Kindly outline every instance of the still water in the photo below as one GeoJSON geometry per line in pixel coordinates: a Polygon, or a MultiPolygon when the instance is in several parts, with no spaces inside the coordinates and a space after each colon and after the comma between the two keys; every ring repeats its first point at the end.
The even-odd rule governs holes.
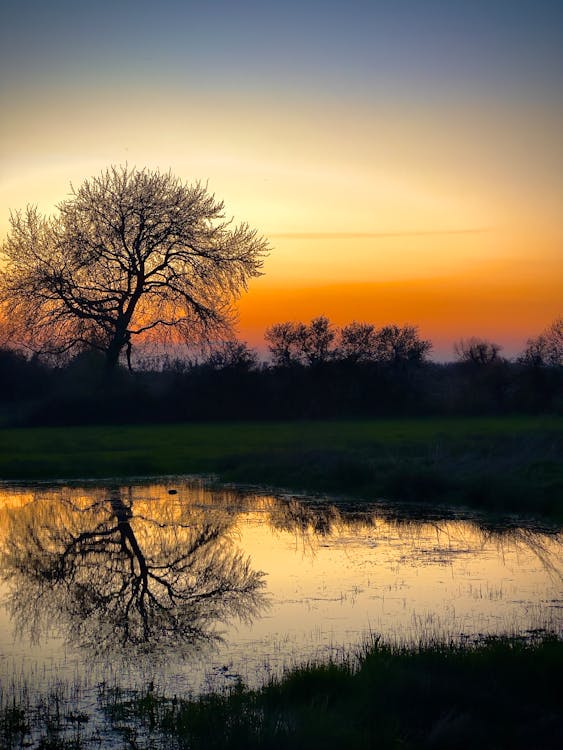
{"type": "Polygon", "coordinates": [[[561,534],[515,524],[493,527],[462,516],[438,514],[420,520],[400,509],[378,504],[339,504],[316,498],[271,495],[254,490],[213,487],[198,479],[170,479],[130,484],[3,486],[0,490],[0,682],[4,691],[22,684],[37,692],[58,681],[140,687],[152,680],[167,694],[196,692],[228,685],[239,677],[254,686],[289,665],[335,657],[377,636],[388,642],[411,643],[434,639],[474,639],[493,633],[533,633],[543,628],[561,630],[563,621],[561,534]]]}

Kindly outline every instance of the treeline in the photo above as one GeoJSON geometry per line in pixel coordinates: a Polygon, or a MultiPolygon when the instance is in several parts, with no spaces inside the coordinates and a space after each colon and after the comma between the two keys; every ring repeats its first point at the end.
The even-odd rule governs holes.
{"type": "Polygon", "coordinates": [[[557,321],[529,343],[519,357],[512,360],[502,357],[502,347],[493,342],[474,338],[456,343],[456,361],[440,364],[430,360],[431,342],[421,338],[415,326],[388,325],[378,328],[369,323],[353,322],[339,329],[325,317],[317,317],[309,323],[287,322],[277,324],[265,331],[270,355],[264,362],[256,351],[237,339],[219,343],[198,358],[182,359],[162,355],[150,361],[140,359],[133,373],[122,367],[109,374],[102,354],[87,350],[64,364],[49,363],[9,349],[0,349],[0,418],[3,424],[14,425],[165,422],[197,420],[258,419],[285,419],[435,415],[467,415],[563,412],[563,321],[557,321]]]}

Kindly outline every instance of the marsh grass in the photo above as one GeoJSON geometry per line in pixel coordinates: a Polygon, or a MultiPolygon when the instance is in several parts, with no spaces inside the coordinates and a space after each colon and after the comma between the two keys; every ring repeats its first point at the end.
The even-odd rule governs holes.
{"type": "Polygon", "coordinates": [[[59,750],[79,750],[92,747],[211,750],[227,748],[317,749],[411,748],[508,750],[559,749],[563,740],[560,683],[563,670],[563,639],[542,630],[524,637],[492,637],[476,642],[426,642],[417,646],[383,644],[376,639],[328,664],[311,664],[293,669],[258,690],[249,690],[239,682],[229,690],[193,697],[163,696],[151,686],[143,692],[100,686],[97,709],[104,723],[89,722],[90,717],[77,709],[78,691],[58,688],[44,698],[32,700],[29,693],[3,694],[0,715],[0,739],[7,750],[26,747],[59,750]]]}
{"type": "Polygon", "coordinates": [[[172,746],[197,749],[242,748],[335,748],[526,748],[559,748],[563,739],[563,722],[559,690],[563,656],[563,642],[551,635],[531,643],[519,638],[493,638],[475,645],[429,644],[414,649],[373,644],[362,653],[336,664],[302,666],[255,692],[238,685],[228,693],[207,695],[193,700],[159,697],[149,693],[129,699],[119,710],[126,710],[130,720],[141,722],[152,731],[159,729],[172,746]]]}
{"type": "Polygon", "coordinates": [[[44,694],[38,694],[29,690],[26,685],[14,686],[0,690],[0,746],[9,750],[17,748],[38,748],[38,750],[77,750],[102,746],[98,730],[90,728],[91,718],[80,706],[81,698],[81,688],[79,684],[68,684],[59,683],[50,686],[44,694]]]}

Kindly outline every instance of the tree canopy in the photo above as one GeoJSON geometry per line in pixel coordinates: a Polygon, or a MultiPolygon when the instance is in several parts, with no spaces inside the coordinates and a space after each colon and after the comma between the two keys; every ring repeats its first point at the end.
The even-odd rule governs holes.
{"type": "Polygon", "coordinates": [[[544,366],[559,367],[563,366],[563,318],[558,318],[538,336],[528,340],[524,352],[520,355],[519,360],[522,364],[546,367],[544,366]]]}
{"type": "Polygon", "coordinates": [[[423,362],[432,347],[431,341],[420,338],[417,327],[410,325],[400,326],[393,324],[377,329],[373,324],[353,322],[341,329],[336,328],[326,316],[318,316],[308,324],[290,321],[275,324],[266,330],[265,335],[274,365],[278,367],[285,367],[296,364],[315,365],[322,364],[332,360],[341,360],[356,364],[370,362],[391,365],[423,362]]]}
{"type": "Polygon", "coordinates": [[[0,281],[0,304],[11,344],[49,355],[67,355],[94,348],[104,353],[109,368],[114,368],[124,352],[130,367],[133,341],[152,336],[196,342],[225,334],[232,319],[232,303],[246,287],[249,278],[260,275],[263,259],[268,251],[267,241],[245,223],[234,226],[225,218],[224,205],[199,181],[189,186],[168,173],[115,166],[82,184],[69,198],[58,205],[56,215],[44,218],[33,206],[11,214],[11,231],[0,252],[6,269],[0,281]]]}
{"type": "Polygon", "coordinates": [[[454,351],[458,359],[458,361],[480,366],[490,365],[501,361],[500,352],[503,350],[501,345],[483,338],[472,337],[468,339],[462,339],[454,344],[454,351]]]}

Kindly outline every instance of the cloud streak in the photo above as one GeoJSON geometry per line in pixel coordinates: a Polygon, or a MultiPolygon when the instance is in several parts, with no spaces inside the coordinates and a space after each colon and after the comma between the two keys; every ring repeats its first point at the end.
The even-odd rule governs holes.
{"type": "Polygon", "coordinates": [[[491,228],[474,228],[472,229],[434,230],[408,231],[368,232],[280,232],[268,233],[268,237],[272,239],[318,240],[373,239],[380,239],[398,237],[432,236],[441,235],[483,234],[492,231],[491,228]]]}

